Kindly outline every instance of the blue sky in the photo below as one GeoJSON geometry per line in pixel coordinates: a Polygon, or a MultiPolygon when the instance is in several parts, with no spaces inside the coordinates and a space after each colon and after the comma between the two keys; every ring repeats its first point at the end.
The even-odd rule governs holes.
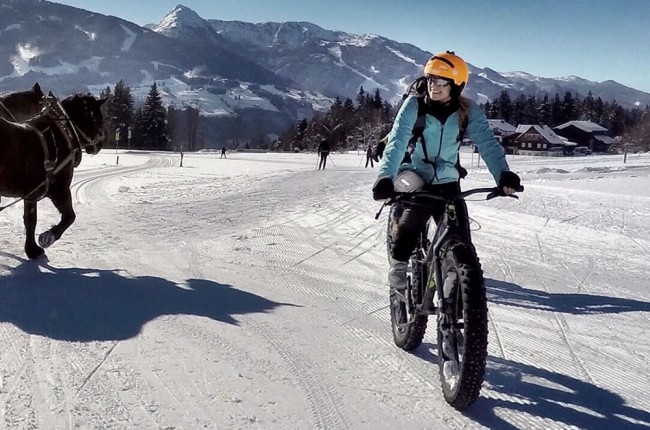
{"type": "Polygon", "coordinates": [[[430,52],[453,50],[476,67],[489,67],[497,71],[523,71],[543,77],[579,76],[593,81],[614,80],[622,84],[650,93],[650,0],[465,0],[461,2],[428,0],[192,0],[69,0],[56,2],[126,19],[141,25],[158,22],[179,3],[191,8],[204,18],[253,22],[280,21],[308,21],[330,30],[340,30],[356,34],[373,33],[401,42],[410,43],[430,52]]]}

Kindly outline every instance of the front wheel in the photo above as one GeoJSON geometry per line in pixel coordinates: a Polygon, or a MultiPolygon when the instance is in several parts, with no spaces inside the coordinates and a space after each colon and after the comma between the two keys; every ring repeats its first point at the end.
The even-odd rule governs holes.
{"type": "Polygon", "coordinates": [[[483,275],[479,261],[472,246],[454,240],[442,247],[441,264],[441,272],[445,297],[438,310],[437,327],[440,377],[445,400],[456,409],[462,410],[470,406],[479,396],[485,373],[488,341],[488,318],[487,301],[483,275]]]}
{"type": "MultiPolygon", "coordinates": [[[[404,297],[391,288],[389,292],[389,304],[393,337],[395,345],[407,351],[417,348],[422,342],[427,328],[428,316],[416,313],[415,305],[422,303],[421,292],[426,273],[420,262],[421,257],[416,249],[414,256],[410,259],[407,269],[407,288],[404,297]]],[[[389,257],[393,244],[393,236],[396,231],[396,224],[399,219],[401,208],[395,204],[391,209],[388,219],[387,234],[387,250],[389,257]]]]}
{"type": "Polygon", "coordinates": [[[405,297],[398,294],[392,287],[389,294],[392,332],[395,345],[407,351],[411,351],[421,345],[423,339],[426,331],[428,320],[428,315],[416,313],[415,305],[422,303],[420,281],[422,278],[422,271],[419,263],[413,264],[412,258],[408,268],[407,285],[405,297]]]}

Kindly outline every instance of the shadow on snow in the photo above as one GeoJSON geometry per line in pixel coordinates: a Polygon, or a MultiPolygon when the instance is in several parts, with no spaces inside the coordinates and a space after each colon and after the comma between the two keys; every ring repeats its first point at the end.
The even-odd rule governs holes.
{"type": "MultiPolygon", "coordinates": [[[[544,427],[543,419],[548,427],[555,425],[584,429],[602,429],[633,430],[650,428],[650,412],[627,405],[625,399],[618,394],[586,381],[553,371],[547,370],[527,364],[490,356],[487,361],[486,377],[481,397],[464,415],[489,428],[507,430],[521,429],[524,423],[530,423],[530,418],[521,419],[521,414],[538,418],[540,428],[544,427]]],[[[535,310],[559,312],[580,315],[632,312],[650,312],[650,303],[634,300],[588,294],[554,294],[525,288],[508,282],[486,279],[489,302],[535,310]]],[[[434,365],[432,372],[438,373],[437,344],[425,342],[412,354],[434,365]]]]}
{"type": "MultiPolygon", "coordinates": [[[[486,376],[481,395],[474,405],[463,414],[489,429],[510,430],[528,428],[524,425],[530,425],[530,417],[537,417],[538,428],[551,427],[553,423],[572,428],[587,429],[638,430],[650,428],[650,412],[627,405],[622,397],[611,391],[601,388],[594,384],[559,373],[514,361],[491,356],[487,360],[486,376]],[[547,420],[547,425],[542,424],[540,420],[547,420]],[[528,415],[522,421],[521,414],[528,415]]],[[[437,344],[424,343],[412,353],[418,357],[433,364],[432,372],[438,373],[437,344]]]]}
{"type": "Polygon", "coordinates": [[[84,342],[127,339],[137,335],[145,323],[164,315],[192,315],[201,316],[229,324],[238,324],[233,316],[254,313],[265,313],[285,304],[273,302],[260,296],[236,289],[232,286],[201,279],[188,279],[182,287],[166,279],[150,276],[130,277],[121,275],[118,270],[107,270],[72,268],[55,268],[43,261],[25,261],[21,259],[22,263],[10,270],[11,274],[2,278],[0,286],[0,322],[9,322],[27,333],[45,336],[53,339],[84,342]]]}
{"type": "Polygon", "coordinates": [[[650,312],[650,303],[636,300],[590,294],[552,293],[531,289],[527,289],[515,284],[487,278],[485,281],[489,303],[494,303],[544,311],[551,311],[576,315],[591,314],[604,314],[639,311],[644,312],[650,312]]]}
{"type": "MultiPolygon", "coordinates": [[[[547,428],[553,423],[566,425],[567,427],[585,429],[608,429],[625,430],[648,429],[650,425],[650,412],[627,405],[622,397],[615,393],[584,381],[556,372],[521,363],[490,356],[483,394],[466,415],[489,428],[507,430],[525,428],[519,426],[521,417],[509,422],[500,417],[496,411],[503,411],[504,416],[514,412],[541,419],[547,420],[547,428]],[[488,392],[491,397],[485,397],[488,392]]],[[[540,429],[544,427],[544,423],[539,422],[540,429]]],[[[530,422],[527,417],[524,422],[530,422]]]]}

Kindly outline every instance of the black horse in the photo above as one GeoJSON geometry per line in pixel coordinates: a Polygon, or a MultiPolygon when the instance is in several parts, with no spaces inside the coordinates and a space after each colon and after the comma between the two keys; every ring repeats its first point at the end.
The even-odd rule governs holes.
{"type": "Polygon", "coordinates": [[[101,106],[107,99],[98,99],[91,95],[75,95],[68,97],[60,102],[51,94],[44,98],[44,107],[38,115],[22,123],[13,122],[0,118],[0,195],[15,198],[24,199],[24,223],[26,231],[25,252],[29,258],[34,259],[44,255],[44,249],[56,242],[77,217],[73,209],[70,188],[74,168],[81,160],[82,149],[91,154],[97,154],[102,147],[105,136],[104,123],[101,106]],[[38,236],[38,245],[35,240],[35,230],[37,222],[37,202],[45,197],[49,198],[61,214],[60,222],[38,236]]]}
{"type": "Polygon", "coordinates": [[[39,84],[37,83],[29,90],[4,94],[0,96],[0,117],[12,121],[24,121],[38,114],[43,109],[44,95],[39,84]]]}

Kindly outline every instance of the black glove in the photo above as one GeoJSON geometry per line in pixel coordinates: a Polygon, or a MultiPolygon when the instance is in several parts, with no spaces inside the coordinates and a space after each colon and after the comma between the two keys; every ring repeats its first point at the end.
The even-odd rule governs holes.
{"type": "Polygon", "coordinates": [[[504,187],[512,188],[516,191],[523,191],[523,187],[521,185],[521,180],[519,176],[515,173],[511,171],[504,171],[501,175],[498,185],[498,187],[502,192],[504,187]]]}
{"type": "Polygon", "coordinates": [[[384,176],[377,179],[372,189],[373,195],[373,199],[377,201],[389,199],[395,195],[395,191],[392,178],[388,176],[384,176]]]}

